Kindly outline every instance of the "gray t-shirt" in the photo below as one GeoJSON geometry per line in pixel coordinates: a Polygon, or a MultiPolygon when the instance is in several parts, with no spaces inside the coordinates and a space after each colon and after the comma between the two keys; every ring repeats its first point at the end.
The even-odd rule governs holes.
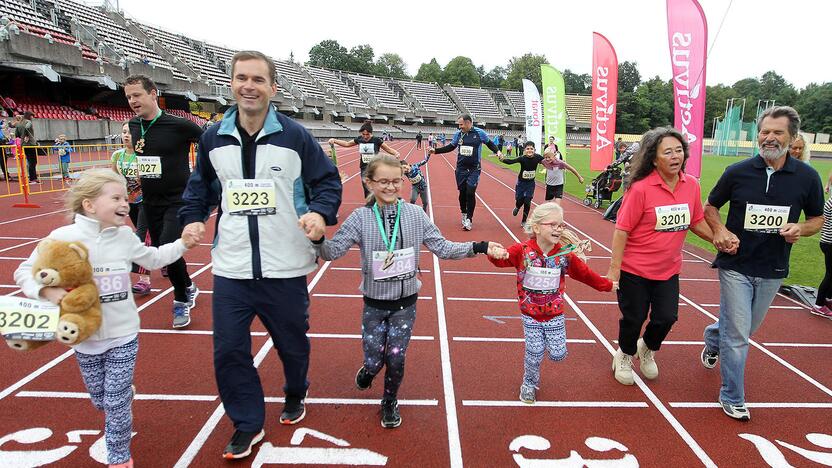
{"type": "MultiPolygon", "coordinates": [[[[564,184],[564,178],[563,169],[559,168],[549,169],[547,167],[546,178],[546,185],[551,185],[555,186],[564,184]]],[[[563,160],[562,154],[558,151],[555,156],[559,160],[563,160]]]]}

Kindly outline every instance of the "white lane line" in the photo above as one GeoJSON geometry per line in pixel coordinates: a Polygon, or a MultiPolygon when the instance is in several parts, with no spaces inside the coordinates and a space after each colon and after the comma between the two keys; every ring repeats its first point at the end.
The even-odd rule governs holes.
{"type": "Polygon", "coordinates": [[[794,347],[799,348],[803,347],[808,348],[832,348],[832,343],[789,343],[771,342],[767,342],[762,344],[765,346],[774,347],[794,347]]]}
{"type": "MultiPolygon", "coordinates": [[[[187,395],[165,394],[136,394],[134,400],[161,401],[215,401],[218,397],[215,395],[187,395]]],[[[78,399],[87,400],[91,399],[89,393],[85,392],[38,391],[21,391],[16,394],[15,397],[36,398],[78,399]]]]}
{"type": "MultiPolygon", "coordinates": [[[[832,403],[818,402],[819,403],[803,402],[768,402],[748,403],[745,404],[750,408],[786,409],[832,409],[832,403]]],[[[669,405],[675,408],[720,408],[719,402],[670,402],[669,405]]]]}
{"type": "MultiPolygon", "coordinates": [[[[832,390],[822,384],[807,374],[761,345],[755,340],[749,338],[749,345],[754,347],[770,357],[808,382],[830,397],[832,397],[832,390]]],[[[689,299],[685,296],[680,294],[681,299],[689,303],[703,314],[715,321],[719,320],[712,314],[689,299]]]]}
{"type": "Polygon", "coordinates": [[[16,237],[0,236],[0,240],[39,240],[39,238],[29,237],[16,237]]]}
{"type": "MultiPolygon", "coordinates": [[[[361,399],[339,398],[317,398],[309,397],[305,399],[305,403],[329,405],[348,405],[377,406],[380,404],[378,399],[361,399]]],[[[438,401],[434,399],[399,399],[398,402],[399,406],[438,406],[438,401]]],[[[263,399],[267,403],[285,403],[284,397],[267,397],[263,399]]]]}
{"type": "Polygon", "coordinates": [[[40,241],[40,239],[35,239],[33,240],[29,240],[29,241],[12,246],[1,249],[0,248],[0,253],[2,253],[22,247],[36,243],[40,241]]]}
{"type": "Polygon", "coordinates": [[[487,275],[508,276],[516,276],[516,273],[504,272],[490,272],[468,271],[446,270],[443,272],[446,274],[459,274],[482,275],[487,275]]]}
{"type": "Polygon", "coordinates": [[[649,405],[645,402],[609,401],[546,401],[538,400],[533,404],[527,404],[517,400],[463,400],[461,405],[471,407],[513,407],[528,408],[543,407],[566,408],[649,408],[649,405]]]}
{"type": "MultiPolygon", "coordinates": [[[[331,270],[342,271],[362,271],[362,269],[358,267],[333,267],[329,269],[331,270]]],[[[418,270],[422,273],[430,273],[430,270],[422,269],[418,270]]]]}
{"type": "MultiPolygon", "coordinates": [[[[667,408],[657,396],[643,381],[638,375],[634,375],[635,382],[640,389],[647,397],[706,467],[712,467],[716,468],[716,465],[702,448],[684,427],[670,412],[667,408]]],[[[615,352],[612,346],[594,324],[583,312],[580,308],[571,298],[567,293],[562,296],[606,349],[612,356],[615,352]]],[[[572,225],[567,222],[573,229],[594,242],[609,252],[609,249],[572,225]]],[[[512,191],[514,190],[484,170],[482,172],[512,191]]],[[[515,241],[519,242],[518,238],[507,228],[505,229],[515,241]]],[[[480,198],[484,206],[488,208],[496,218],[497,217],[487,204],[480,198]]]]}
{"type": "MultiPolygon", "coordinates": [[[[802,307],[792,306],[778,306],[772,305],[768,307],[770,308],[768,309],[774,309],[797,310],[804,310],[806,309],[802,307]]],[[[702,303],[704,304],[699,304],[699,306],[704,307],[720,307],[720,304],[716,303],[702,303]]]]}
{"type": "MultiPolygon", "coordinates": [[[[150,334],[193,335],[213,336],[213,331],[209,330],[153,329],[141,329],[139,333],[150,334]]],[[[347,334],[325,333],[307,333],[307,337],[318,339],[362,339],[361,334],[347,334]]],[[[432,336],[413,335],[410,340],[419,341],[432,341],[436,338],[432,336]]],[[[268,336],[268,332],[259,332],[251,331],[250,336],[257,337],[268,336]]]]}
{"type": "Polygon", "coordinates": [[[718,279],[708,278],[686,278],[680,277],[679,280],[681,281],[702,282],[717,282],[718,284],[719,280],[718,279]]]}
{"type": "MultiPolygon", "coordinates": [[[[504,338],[482,337],[467,337],[455,336],[452,341],[469,342],[510,342],[525,343],[525,338],[504,338]]],[[[592,344],[596,343],[596,340],[588,339],[567,339],[566,343],[583,344],[592,344]]]]}
{"type": "Polygon", "coordinates": [[[10,257],[0,256],[0,260],[15,261],[23,261],[27,259],[27,257],[10,257]]]}
{"type": "Polygon", "coordinates": [[[66,209],[61,209],[63,210],[58,210],[50,212],[19,218],[14,219],[1,222],[0,221],[0,225],[4,225],[26,220],[37,218],[67,211],[66,209]]]}
{"type": "MultiPolygon", "coordinates": [[[[456,407],[456,399],[452,371],[450,352],[450,343],[448,335],[445,310],[444,290],[442,280],[439,259],[436,255],[432,255],[434,272],[437,315],[439,330],[439,339],[445,409],[448,432],[449,460],[451,468],[460,468],[464,467],[459,429],[459,424],[456,407]]],[[[429,179],[430,174],[429,166],[425,165],[425,176],[428,180],[427,189],[429,201],[429,217],[431,222],[435,223],[433,202],[434,198],[431,191],[432,183],[429,179]]]]}
{"type": "MultiPolygon", "coordinates": [[[[0,392],[0,401],[6,397],[63,361],[70,356],[74,354],[74,351],[70,349],[39,368],[9,387],[0,392]]],[[[161,294],[149,300],[149,301],[138,307],[138,312],[142,311],[168,294],[173,291],[173,287],[170,287],[161,294]]],[[[194,278],[211,267],[211,263],[191,274],[191,278],[194,278]]]]}
{"type": "Polygon", "coordinates": [[[450,301],[460,301],[483,302],[512,302],[516,303],[517,299],[513,298],[509,299],[497,298],[478,298],[456,297],[448,297],[447,300],[450,301]]]}
{"type": "MultiPolygon", "coordinates": [[[[345,294],[323,293],[316,293],[312,295],[315,297],[340,298],[362,298],[365,297],[361,294],[345,294]]],[[[418,299],[421,300],[431,300],[434,298],[431,296],[419,296],[418,299]]]]}

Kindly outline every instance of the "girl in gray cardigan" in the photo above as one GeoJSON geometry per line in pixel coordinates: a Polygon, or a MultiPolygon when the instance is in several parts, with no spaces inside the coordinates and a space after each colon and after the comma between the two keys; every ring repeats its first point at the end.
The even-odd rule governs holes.
{"type": "Polygon", "coordinates": [[[415,319],[417,298],[421,283],[415,274],[419,271],[420,249],[422,245],[442,259],[459,259],[485,253],[494,258],[505,258],[507,254],[502,245],[492,242],[469,242],[459,243],[446,240],[420,207],[402,201],[398,196],[404,180],[400,161],[390,156],[380,156],[369,163],[364,174],[364,180],[371,192],[366,205],[355,210],[343,223],[332,239],[321,238],[314,243],[318,255],[325,260],[333,260],[344,256],[353,245],[359,244],[361,253],[362,275],[361,289],[364,297],[362,328],[364,360],[355,377],[356,387],[360,390],[369,389],[375,377],[386,364],[381,423],[384,428],[396,428],[402,423],[397,403],[397,392],[403,378],[405,357],[415,319]]]}

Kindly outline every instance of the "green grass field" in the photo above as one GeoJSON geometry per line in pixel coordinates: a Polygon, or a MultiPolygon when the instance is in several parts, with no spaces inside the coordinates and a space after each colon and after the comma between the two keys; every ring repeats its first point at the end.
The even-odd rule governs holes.
{"type": "MultiPolygon", "coordinates": [[[[798,284],[817,287],[824,274],[823,260],[819,248],[819,234],[808,238],[803,238],[792,248],[790,260],[790,275],[786,280],[786,284],[798,284]]],[[[727,166],[743,159],[742,157],[724,156],[708,156],[704,158],[702,176],[700,180],[703,202],[705,201],[711,189],[727,166]]],[[[599,172],[589,170],[589,149],[575,149],[569,148],[564,158],[585,177],[585,183],[589,183],[599,172]]],[[[566,177],[565,191],[582,200],[585,196],[585,184],[580,184],[577,179],[569,172],[565,171],[566,177]]],[[[824,181],[832,168],[832,161],[815,159],[811,161],[812,166],[818,171],[824,181]]],[[[687,237],[687,242],[715,253],[713,246],[690,232],[687,237]]],[[[500,164],[487,148],[483,148],[485,158],[500,164]]],[[[723,221],[727,218],[727,203],[721,210],[723,221]]],[[[515,165],[504,166],[516,172],[520,165],[515,165]]],[[[544,174],[538,174],[538,181],[545,182],[544,174]]],[[[612,198],[620,196],[620,192],[612,198]]]]}

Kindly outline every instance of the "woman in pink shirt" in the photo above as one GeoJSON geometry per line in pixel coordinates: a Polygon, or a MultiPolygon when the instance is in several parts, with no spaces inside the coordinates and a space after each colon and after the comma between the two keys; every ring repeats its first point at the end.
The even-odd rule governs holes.
{"type": "Polygon", "coordinates": [[[618,301],[622,316],[619,322],[619,347],[613,359],[613,369],[616,380],[625,385],[633,385],[632,359],[638,357],[642,375],[648,379],[654,379],[659,375],[654,356],[678,317],[679,278],[682,262],[682,250],[688,229],[704,239],[712,242],[712,233],[704,218],[699,185],[695,178],[684,173],[685,164],[689,156],[688,143],[675,128],[661,127],[648,132],[642,137],[640,150],[633,159],[629,179],[617,219],[612,244],[612,258],[607,278],[619,282],[618,301]],[[650,319],[641,338],[641,329],[649,314],[650,319]]]}

